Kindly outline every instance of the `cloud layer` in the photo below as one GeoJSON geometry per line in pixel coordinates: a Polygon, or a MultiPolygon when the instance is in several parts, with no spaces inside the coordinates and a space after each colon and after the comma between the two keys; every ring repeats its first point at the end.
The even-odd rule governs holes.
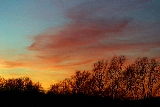
{"type": "Polygon", "coordinates": [[[86,64],[90,64],[100,59],[105,58],[110,58],[116,55],[124,55],[128,56],[132,58],[136,58],[140,56],[144,56],[160,58],[158,54],[160,51],[160,40],[159,36],[160,20],[154,21],[151,20],[156,17],[152,16],[148,19],[144,20],[144,17],[142,13],[149,16],[151,13],[146,11],[149,9],[157,9],[156,7],[154,8],[148,3],[152,3],[151,0],[136,0],[133,2],[132,0],[126,1],[127,0],[117,1],[106,0],[102,1],[91,1],[89,0],[80,4],[68,9],[66,13],[66,16],[70,21],[61,26],[52,28],[41,34],[33,36],[33,42],[27,49],[32,55],[27,56],[32,58],[28,59],[24,57],[18,62],[11,62],[7,61],[6,64],[10,67],[17,67],[21,66],[26,67],[42,68],[46,69],[49,68],[64,69],[67,67],[72,67],[85,66],[86,64]]]}

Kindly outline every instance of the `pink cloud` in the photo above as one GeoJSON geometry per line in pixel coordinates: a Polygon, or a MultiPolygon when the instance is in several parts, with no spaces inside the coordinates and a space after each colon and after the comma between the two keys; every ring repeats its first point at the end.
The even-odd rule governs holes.
{"type": "Polygon", "coordinates": [[[125,28],[125,27],[129,22],[129,20],[122,20],[115,22],[117,23],[113,22],[116,20],[109,20],[108,22],[104,20],[97,20],[99,21],[94,20],[89,22],[83,23],[72,23],[65,26],[65,28],[61,30],[58,34],[46,35],[44,34],[38,35],[34,38],[35,42],[27,49],[32,50],[38,50],[36,51],[43,49],[41,50],[45,49],[45,47],[53,49],[62,48],[66,47],[73,46],[73,44],[76,44],[76,46],[80,45],[84,45],[91,44],[99,40],[100,39],[106,38],[110,37],[105,34],[110,33],[114,33],[119,32],[125,28]]]}
{"type": "Polygon", "coordinates": [[[50,62],[60,63],[63,62],[68,61],[69,65],[72,63],[82,64],[83,61],[81,61],[85,59],[88,60],[92,60],[89,58],[86,59],[87,56],[94,57],[98,57],[101,50],[98,51],[100,52],[94,52],[94,54],[90,53],[92,51],[97,51],[94,49],[98,48],[91,49],[92,46],[97,44],[101,44],[99,42],[104,39],[109,39],[110,37],[106,34],[111,33],[116,33],[122,31],[127,25],[130,21],[131,20],[118,20],[114,19],[114,21],[109,20],[107,21],[103,20],[101,21],[95,20],[89,21],[85,23],[81,23],[75,22],[65,25],[65,26],[60,32],[56,34],[48,35],[43,34],[35,36],[34,41],[34,42],[29,48],[28,46],[28,50],[35,51],[39,52],[40,53],[36,56],[42,59],[48,60],[50,62]],[[73,60],[78,60],[78,62],[73,60]],[[115,22],[116,20],[116,24],[115,22]]]}

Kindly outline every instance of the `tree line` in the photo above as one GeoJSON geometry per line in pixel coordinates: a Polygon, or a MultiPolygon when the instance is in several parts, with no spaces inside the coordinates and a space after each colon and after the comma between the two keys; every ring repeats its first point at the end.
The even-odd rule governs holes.
{"type": "Polygon", "coordinates": [[[153,58],[151,59],[146,58],[148,57],[139,58],[133,63],[125,67],[124,64],[126,61],[126,57],[124,56],[113,57],[109,63],[107,60],[101,60],[95,63],[94,64],[93,69],[90,71],[76,71],[74,75],[69,78],[64,79],[64,80],[52,85],[51,85],[50,89],[47,93],[56,94],[61,94],[65,95],[80,94],[92,96],[97,96],[106,97],[106,96],[110,97],[114,99],[123,99],[136,100],[150,98],[155,97],[160,95],[159,90],[160,92],[160,63],[153,58]]]}
{"type": "Polygon", "coordinates": [[[15,93],[13,92],[17,93],[16,92],[18,93],[23,92],[31,92],[35,93],[44,92],[43,89],[43,88],[39,82],[34,83],[29,77],[25,77],[15,78],[4,79],[3,77],[0,77],[0,93],[5,92],[10,92],[15,93]]]}
{"type": "MultiPolygon", "coordinates": [[[[155,97],[160,95],[160,63],[154,59],[150,59],[146,57],[135,59],[137,60],[133,63],[125,67],[124,64],[126,61],[126,57],[124,56],[114,56],[110,61],[106,60],[100,60],[93,64],[93,69],[90,71],[76,71],[74,75],[73,75],[69,78],[67,78],[55,84],[52,84],[46,94],[49,95],[79,95],[92,96],[109,97],[115,99],[123,99],[136,100],[150,98],[155,97]]],[[[32,82],[29,77],[14,78],[10,79],[5,79],[2,77],[0,77],[0,93],[33,93],[44,93],[43,86],[42,88],[41,83],[37,82],[32,82]]]]}

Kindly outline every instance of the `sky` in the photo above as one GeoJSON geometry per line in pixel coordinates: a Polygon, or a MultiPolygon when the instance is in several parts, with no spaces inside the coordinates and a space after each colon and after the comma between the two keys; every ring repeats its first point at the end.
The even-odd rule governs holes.
{"type": "Polygon", "coordinates": [[[115,56],[119,56],[123,55],[127,57],[127,62],[134,62],[135,58],[142,57],[155,58],[160,61],[160,0],[0,0],[0,76],[6,78],[29,77],[36,82],[40,82],[45,89],[48,89],[50,85],[69,77],[77,70],[91,70],[95,62],[102,59],[110,59],[115,56]]]}

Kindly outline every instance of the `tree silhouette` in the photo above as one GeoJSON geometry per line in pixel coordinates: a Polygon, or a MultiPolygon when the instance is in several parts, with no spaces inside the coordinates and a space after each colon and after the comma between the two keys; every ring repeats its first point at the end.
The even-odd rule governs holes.
{"type": "Polygon", "coordinates": [[[92,77],[92,80],[94,80],[94,84],[95,86],[94,87],[95,93],[101,96],[104,95],[105,87],[106,86],[105,77],[106,75],[105,74],[107,70],[107,68],[108,62],[103,60],[99,61],[96,63],[94,65],[92,77]]]}
{"type": "Polygon", "coordinates": [[[33,82],[29,77],[13,78],[5,79],[2,77],[0,77],[0,94],[1,102],[9,102],[14,105],[20,104],[21,107],[25,104],[30,104],[27,106],[40,106],[48,104],[47,106],[51,105],[54,106],[62,106],[66,105],[73,106],[100,106],[104,104],[107,106],[106,100],[110,106],[116,107],[118,106],[129,107],[122,104],[127,103],[136,104],[131,106],[142,106],[152,104],[156,105],[157,102],[159,102],[160,92],[160,63],[154,59],[150,59],[146,57],[139,58],[135,60],[135,62],[125,67],[124,64],[127,58],[123,56],[114,56],[110,62],[106,60],[100,60],[93,64],[93,69],[90,71],[76,71],[74,75],[59,82],[54,84],[50,85],[50,89],[45,94],[43,88],[39,82],[33,82]],[[142,104],[138,105],[139,101],[142,104]],[[155,103],[151,103],[152,100],[155,103]]]}
{"type": "Polygon", "coordinates": [[[76,71],[75,73],[70,79],[68,78],[56,84],[51,85],[51,89],[48,91],[55,94],[80,94],[92,96],[99,96],[103,97],[108,96],[114,99],[126,99],[135,100],[149,98],[153,97],[157,95],[160,89],[160,67],[159,62],[154,59],[149,60],[147,57],[139,58],[133,63],[129,65],[126,67],[123,66],[126,60],[126,57],[122,56],[117,57],[117,56],[113,57],[109,63],[108,62],[107,60],[99,60],[98,62],[94,63],[92,71],[88,72],[89,71],[76,71]]]}
{"type": "Polygon", "coordinates": [[[71,85],[72,89],[72,93],[76,94],[74,93],[83,94],[88,93],[87,91],[86,93],[87,89],[88,82],[90,78],[90,74],[91,75],[89,72],[85,71],[81,72],[82,71],[76,71],[74,76],[71,77],[72,80],[71,85]]]}
{"type": "Polygon", "coordinates": [[[158,62],[154,59],[151,59],[151,61],[146,57],[142,57],[144,58],[138,58],[135,62],[134,64],[129,65],[124,73],[124,75],[125,79],[124,79],[126,87],[127,96],[133,97],[130,99],[137,99],[148,98],[153,97],[153,92],[155,92],[155,89],[158,84],[160,81],[159,74],[160,76],[160,71],[158,62]]]}
{"type": "Polygon", "coordinates": [[[10,78],[7,80],[3,79],[5,78],[0,78],[0,91],[16,92],[43,92],[43,88],[39,82],[35,83],[34,83],[27,77],[24,77],[20,78],[10,78]]]}

